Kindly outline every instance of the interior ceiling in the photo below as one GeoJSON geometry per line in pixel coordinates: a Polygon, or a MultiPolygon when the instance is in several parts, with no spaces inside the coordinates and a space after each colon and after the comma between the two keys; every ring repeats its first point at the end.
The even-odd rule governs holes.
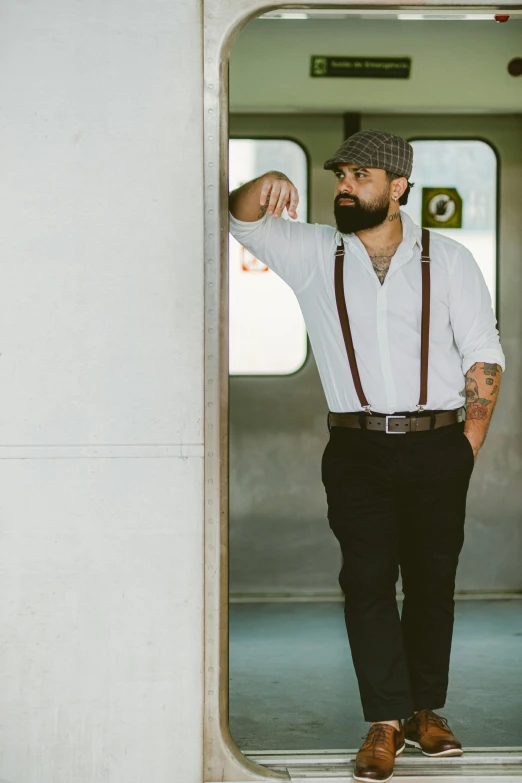
{"type": "Polygon", "coordinates": [[[522,79],[517,63],[522,57],[522,10],[506,24],[492,22],[492,17],[478,23],[474,10],[459,13],[472,18],[458,24],[455,15],[450,20],[431,17],[422,24],[402,20],[406,18],[418,20],[429,14],[405,8],[404,12],[381,10],[380,15],[359,9],[306,9],[301,6],[290,11],[280,8],[250,22],[237,35],[230,53],[230,111],[234,113],[340,113],[353,112],[418,114],[423,113],[447,114],[520,113],[522,79]],[[412,61],[409,78],[382,79],[374,78],[312,78],[311,65],[313,56],[340,57],[349,55],[360,57],[407,57],[412,61]],[[284,52],[284,68],[281,67],[281,52],[284,52]],[[338,18],[328,18],[328,14],[335,14],[338,18]]]}

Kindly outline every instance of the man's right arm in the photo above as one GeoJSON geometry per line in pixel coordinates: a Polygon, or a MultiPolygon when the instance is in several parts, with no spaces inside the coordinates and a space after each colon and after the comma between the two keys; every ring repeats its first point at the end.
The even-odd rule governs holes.
{"type": "Polygon", "coordinates": [[[290,218],[297,218],[296,208],[299,200],[297,189],[285,175],[279,172],[270,172],[230,192],[229,201],[230,218],[228,227],[232,235],[240,244],[271,269],[297,293],[310,282],[318,265],[317,259],[315,226],[292,219],[281,218],[281,214],[286,205],[290,218]]]}
{"type": "Polygon", "coordinates": [[[286,205],[290,218],[297,218],[296,210],[299,200],[298,190],[283,172],[272,171],[246,183],[229,194],[229,210],[236,219],[248,222],[253,222],[262,218],[266,212],[273,217],[280,217],[286,205]]]}

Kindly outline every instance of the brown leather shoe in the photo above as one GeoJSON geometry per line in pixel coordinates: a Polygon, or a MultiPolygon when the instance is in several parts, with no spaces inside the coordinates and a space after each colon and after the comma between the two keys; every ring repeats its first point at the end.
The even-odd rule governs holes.
{"type": "Polygon", "coordinates": [[[398,730],[390,724],[380,723],[374,723],[364,737],[365,741],[357,754],[353,776],[356,781],[376,781],[383,783],[390,780],[393,775],[394,760],[405,750],[404,731],[401,721],[399,719],[400,729],[398,730]]]}
{"type": "Polygon", "coordinates": [[[420,748],[425,756],[460,756],[463,752],[461,744],[450,730],[447,720],[430,710],[423,709],[405,720],[404,725],[405,740],[406,744],[420,748]]]}

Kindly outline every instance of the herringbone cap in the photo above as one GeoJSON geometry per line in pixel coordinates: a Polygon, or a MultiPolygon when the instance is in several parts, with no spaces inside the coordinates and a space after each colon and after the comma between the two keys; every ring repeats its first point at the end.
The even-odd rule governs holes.
{"type": "Polygon", "coordinates": [[[413,147],[401,137],[379,130],[369,130],[356,133],[345,140],[339,149],[335,152],[334,156],[324,163],[323,169],[334,169],[339,163],[353,163],[367,167],[378,168],[410,178],[413,162],[413,147]]]}

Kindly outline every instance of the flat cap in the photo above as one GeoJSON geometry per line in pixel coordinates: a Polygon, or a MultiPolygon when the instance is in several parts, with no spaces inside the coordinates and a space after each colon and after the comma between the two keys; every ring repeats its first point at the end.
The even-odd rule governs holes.
{"type": "Polygon", "coordinates": [[[354,134],[344,141],[341,146],[330,159],[324,163],[323,169],[333,169],[341,163],[353,163],[367,167],[378,168],[410,178],[413,162],[413,147],[406,141],[400,137],[384,131],[376,130],[366,130],[354,134]]]}

